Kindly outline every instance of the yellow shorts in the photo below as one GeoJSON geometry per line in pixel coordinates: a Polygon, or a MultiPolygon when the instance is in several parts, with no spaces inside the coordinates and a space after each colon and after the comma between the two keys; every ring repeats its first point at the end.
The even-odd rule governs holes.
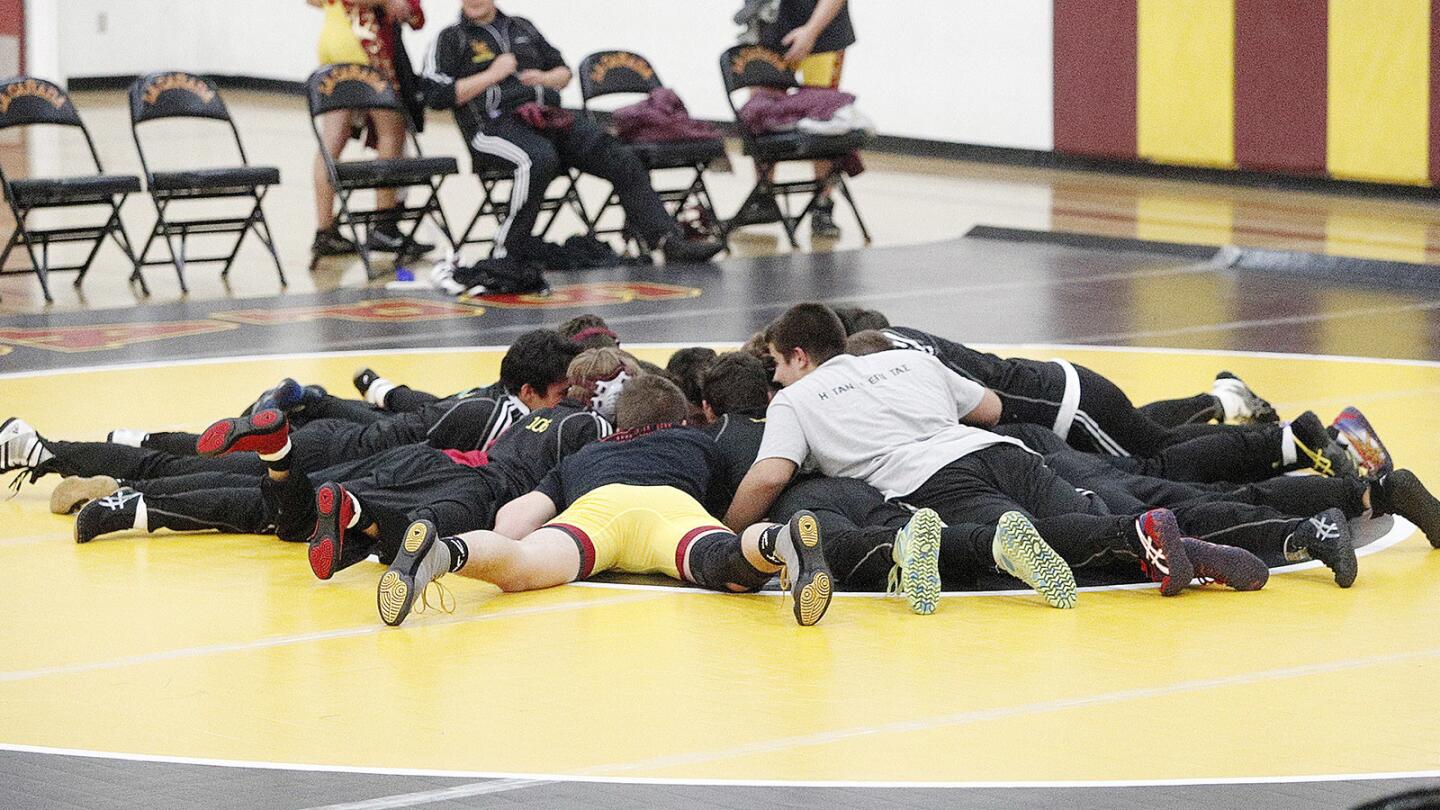
{"type": "Polygon", "coordinates": [[[844,50],[812,54],[801,61],[798,67],[803,85],[808,87],[839,88],[844,59],[844,50]]]}
{"type": "Polygon", "coordinates": [[[317,53],[320,65],[335,64],[369,64],[369,56],[357,37],[343,3],[336,0],[324,6],[324,21],[317,47],[317,53]]]}
{"type": "Polygon", "coordinates": [[[660,573],[675,579],[693,581],[684,573],[687,549],[696,538],[715,532],[729,532],[687,493],[671,487],[609,484],[586,493],[544,527],[562,529],[576,541],[581,557],[578,579],[585,579],[593,574],[610,570],[638,574],[660,573]]]}

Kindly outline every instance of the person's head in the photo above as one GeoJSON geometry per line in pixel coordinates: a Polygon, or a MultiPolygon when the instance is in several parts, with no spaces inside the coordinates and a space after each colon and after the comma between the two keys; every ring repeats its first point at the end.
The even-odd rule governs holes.
{"type": "Polygon", "coordinates": [[[495,0],[462,0],[462,12],[465,17],[481,23],[487,23],[493,20],[497,11],[495,0]]]}
{"type": "Polygon", "coordinates": [[[532,410],[552,406],[562,399],[568,386],[567,369],[570,362],[580,351],[578,347],[552,330],[533,330],[518,337],[510,347],[501,362],[500,379],[505,389],[532,410]]]}
{"type": "Polygon", "coordinates": [[[839,318],[825,305],[817,303],[802,303],[792,307],[769,326],[765,333],[766,345],[776,364],[775,381],[786,387],[799,380],[828,360],[845,352],[845,329],[839,318]]]}
{"type": "Polygon", "coordinates": [[[588,405],[607,419],[614,420],[616,402],[626,383],[640,376],[639,368],[628,355],[611,346],[584,350],[570,362],[568,372],[570,386],[568,395],[588,405]]]}
{"type": "Polygon", "coordinates": [[[693,409],[699,409],[701,400],[701,377],[718,356],[713,349],[702,347],[689,347],[678,350],[671,355],[665,367],[676,379],[682,391],[690,402],[693,409]]]}
{"type": "Polygon", "coordinates": [[[565,321],[558,328],[560,334],[578,344],[583,349],[609,346],[614,347],[619,345],[618,337],[600,316],[593,314],[584,314],[565,321]]]}
{"type": "Polygon", "coordinates": [[[713,420],[728,413],[758,417],[763,416],[769,401],[769,379],[764,365],[757,357],[741,352],[731,352],[719,356],[706,370],[701,381],[703,404],[708,419],[713,420]]]}
{"type": "Polygon", "coordinates": [[[617,429],[628,430],[666,424],[682,424],[688,415],[689,407],[684,395],[676,385],[660,375],[645,375],[627,383],[620,395],[617,403],[615,424],[617,429]]]}
{"type": "Polygon", "coordinates": [[[867,329],[852,334],[846,341],[846,349],[849,354],[860,356],[891,350],[896,348],[885,335],[877,330],[867,329]]]}
{"type": "Polygon", "coordinates": [[[873,310],[856,307],[836,307],[834,311],[844,327],[847,335],[853,335],[864,330],[877,330],[887,328],[891,325],[886,316],[877,310],[873,310]]]}

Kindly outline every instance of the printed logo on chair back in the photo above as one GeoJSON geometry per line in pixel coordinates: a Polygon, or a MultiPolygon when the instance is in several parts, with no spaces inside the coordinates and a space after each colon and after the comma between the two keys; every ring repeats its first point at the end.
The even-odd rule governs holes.
{"type": "Polygon", "coordinates": [[[366,65],[351,64],[327,65],[313,73],[307,83],[310,106],[312,115],[338,109],[377,108],[399,109],[398,98],[391,85],[380,72],[366,65]]]}
{"type": "Polygon", "coordinates": [[[591,95],[609,93],[632,92],[644,93],[659,86],[653,67],[642,57],[635,53],[623,51],[614,51],[595,55],[585,74],[591,87],[591,95]]]}
{"type": "Polygon", "coordinates": [[[727,76],[727,87],[734,89],[756,86],[786,87],[795,86],[794,70],[785,63],[781,55],[770,49],[760,46],[744,46],[728,50],[729,62],[729,76],[727,76]]]}
{"type": "Polygon", "coordinates": [[[174,71],[149,74],[136,81],[130,88],[132,121],[136,122],[169,117],[203,117],[228,120],[228,113],[214,85],[204,78],[183,72],[174,71]]]}
{"type": "Polygon", "coordinates": [[[82,125],[78,115],[65,92],[58,86],[45,80],[26,77],[17,77],[0,85],[0,129],[15,126],[38,124],[82,125]]]}

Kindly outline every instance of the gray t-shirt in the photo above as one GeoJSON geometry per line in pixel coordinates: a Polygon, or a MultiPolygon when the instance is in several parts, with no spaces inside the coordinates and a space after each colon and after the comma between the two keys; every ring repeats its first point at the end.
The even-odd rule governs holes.
{"type": "Polygon", "coordinates": [[[861,478],[889,498],[907,495],[920,487],[940,468],[974,451],[1003,442],[1025,447],[1018,441],[958,422],[980,404],[985,388],[949,370],[933,356],[907,350],[893,350],[862,356],[840,355],[821,364],[816,370],[776,395],[768,408],[764,436],[757,458],[783,458],[802,466],[811,465],[827,476],[861,478]]]}

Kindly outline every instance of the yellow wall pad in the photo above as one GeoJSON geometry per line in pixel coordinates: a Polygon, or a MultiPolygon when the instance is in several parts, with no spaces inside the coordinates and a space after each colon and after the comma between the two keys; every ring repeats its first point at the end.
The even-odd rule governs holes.
{"type": "Polygon", "coordinates": [[[1329,0],[1328,113],[1327,117],[1328,171],[1335,177],[1388,182],[1421,183],[1428,181],[1430,38],[1430,3],[1426,0],[1329,0]]]}
{"type": "Polygon", "coordinates": [[[1137,144],[1140,157],[1159,162],[1231,168],[1234,162],[1234,0],[1138,0],[1137,101],[1137,144]]]}

